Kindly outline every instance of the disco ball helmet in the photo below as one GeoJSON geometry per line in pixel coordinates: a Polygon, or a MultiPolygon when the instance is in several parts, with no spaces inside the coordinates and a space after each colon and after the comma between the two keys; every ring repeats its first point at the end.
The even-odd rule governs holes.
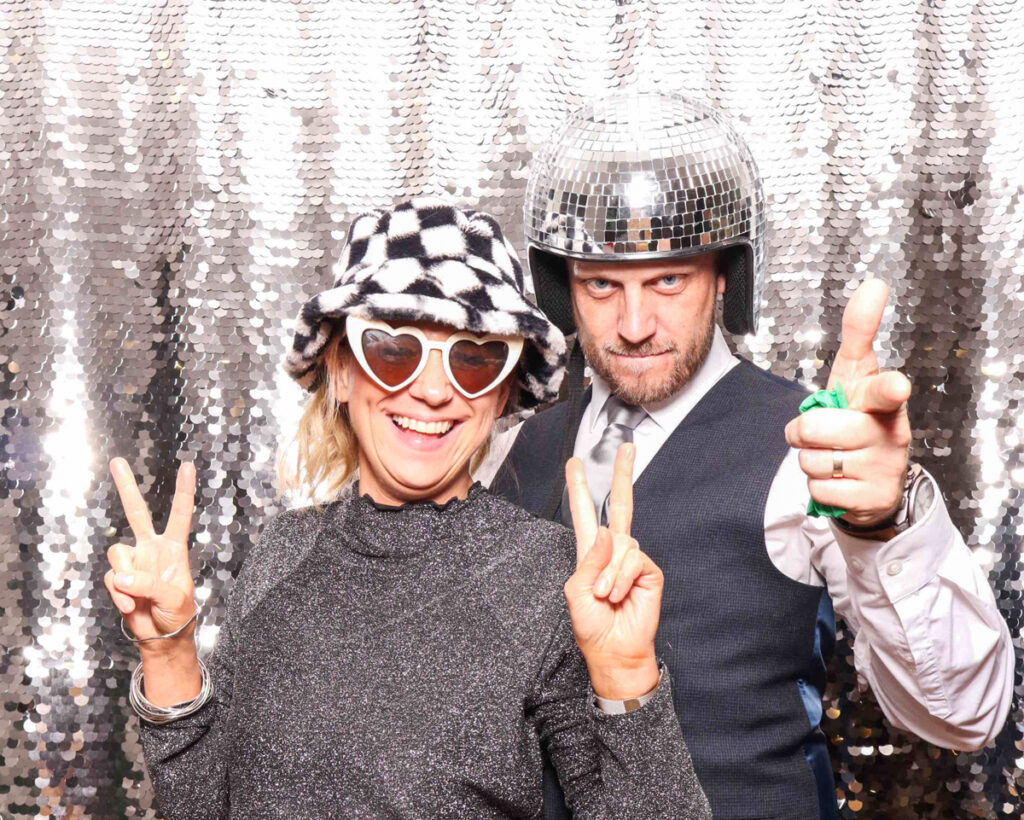
{"type": "Polygon", "coordinates": [[[527,184],[524,219],[529,263],[538,304],[555,325],[566,334],[575,331],[567,268],[567,258],[598,261],[679,258],[720,250],[718,272],[726,276],[722,318],[727,330],[737,334],[756,332],[764,273],[765,212],[761,181],[749,147],[720,112],[696,100],[676,94],[618,92],[572,112],[534,159],[527,184]]]}

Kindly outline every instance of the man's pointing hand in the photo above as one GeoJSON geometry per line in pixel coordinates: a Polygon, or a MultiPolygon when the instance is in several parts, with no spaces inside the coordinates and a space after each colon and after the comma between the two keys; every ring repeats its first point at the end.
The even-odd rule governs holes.
{"type": "Polygon", "coordinates": [[[888,286],[880,280],[866,280],[856,291],[844,311],[842,327],[842,341],[831,370],[828,385],[830,389],[840,382],[848,401],[847,409],[818,408],[800,415],[787,425],[785,433],[790,446],[800,449],[800,465],[807,476],[810,493],[814,501],[846,510],[843,519],[858,526],[872,526],[886,520],[899,506],[907,465],[911,433],[906,403],[911,391],[910,381],[897,371],[879,372],[874,343],[888,297],[888,286]]]}

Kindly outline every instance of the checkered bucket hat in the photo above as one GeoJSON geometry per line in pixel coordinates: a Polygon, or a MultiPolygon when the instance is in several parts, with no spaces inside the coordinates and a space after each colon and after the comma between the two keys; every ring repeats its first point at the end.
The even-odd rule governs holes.
{"type": "Polygon", "coordinates": [[[316,389],[317,365],[336,321],[351,313],[367,318],[390,321],[430,320],[471,332],[521,336],[526,340],[517,370],[520,389],[519,409],[528,409],[555,399],[565,370],[566,344],[564,336],[526,296],[523,272],[516,255],[494,218],[480,211],[461,210],[441,199],[419,198],[401,204],[389,211],[377,210],[358,216],[353,222],[337,268],[341,271],[331,288],[318,293],[304,304],[296,320],[293,346],[283,360],[283,369],[310,393],[316,389]]]}

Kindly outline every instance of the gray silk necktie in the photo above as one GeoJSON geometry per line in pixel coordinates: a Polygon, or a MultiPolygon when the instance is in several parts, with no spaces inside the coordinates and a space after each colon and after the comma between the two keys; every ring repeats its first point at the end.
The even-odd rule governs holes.
{"type": "MultiPolygon", "coordinates": [[[[642,407],[626,404],[614,395],[607,400],[606,409],[608,423],[603,431],[600,439],[587,454],[582,457],[587,482],[595,507],[599,512],[599,524],[606,524],[608,500],[612,482],[614,461],[618,449],[621,444],[633,441],[634,429],[649,415],[642,407]]],[[[571,526],[571,514],[568,509],[568,498],[563,498],[562,518],[571,526]]]]}

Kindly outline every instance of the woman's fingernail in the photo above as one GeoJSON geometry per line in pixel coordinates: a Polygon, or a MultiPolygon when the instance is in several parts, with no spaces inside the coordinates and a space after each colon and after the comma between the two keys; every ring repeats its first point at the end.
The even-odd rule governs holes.
{"type": "Polygon", "coordinates": [[[594,590],[595,594],[602,597],[608,593],[610,586],[610,581],[606,576],[602,576],[596,584],[594,590]]]}
{"type": "Polygon", "coordinates": [[[130,586],[134,580],[134,576],[129,573],[117,573],[115,577],[115,583],[120,586],[130,586]]]}

